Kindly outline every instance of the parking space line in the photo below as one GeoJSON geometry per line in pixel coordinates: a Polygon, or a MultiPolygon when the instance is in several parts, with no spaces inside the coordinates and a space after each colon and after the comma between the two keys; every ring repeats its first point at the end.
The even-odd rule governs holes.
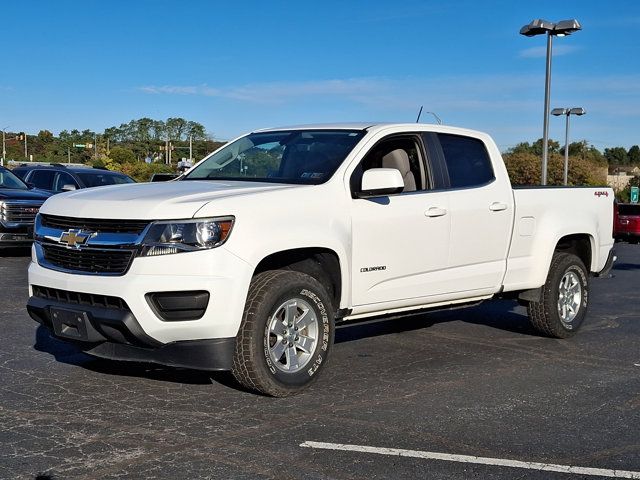
{"type": "Polygon", "coordinates": [[[532,462],[495,458],[433,452],[390,448],[385,448],[357,445],[305,441],[299,447],[356,452],[436,460],[516,468],[573,474],[632,479],[640,479],[640,471],[631,471],[573,466],[532,462]]]}

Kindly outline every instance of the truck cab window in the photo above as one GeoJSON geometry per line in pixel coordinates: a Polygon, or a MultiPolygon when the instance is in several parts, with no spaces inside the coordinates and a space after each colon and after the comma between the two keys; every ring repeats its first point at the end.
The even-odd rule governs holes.
{"type": "Polygon", "coordinates": [[[354,171],[351,178],[351,183],[352,191],[359,191],[361,187],[362,176],[365,171],[374,168],[394,168],[400,171],[404,181],[405,185],[403,192],[411,192],[424,189],[426,185],[426,177],[419,146],[414,138],[401,137],[384,140],[373,148],[365,157],[354,171]]]}
{"type": "Polygon", "coordinates": [[[479,139],[457,135],[437,133],[444,156],[445,163],[448,171],[451,188],[460,188],[478,186],[486,184],[495,179],[493,170],[490,158],[483,142],[479,139]]]}

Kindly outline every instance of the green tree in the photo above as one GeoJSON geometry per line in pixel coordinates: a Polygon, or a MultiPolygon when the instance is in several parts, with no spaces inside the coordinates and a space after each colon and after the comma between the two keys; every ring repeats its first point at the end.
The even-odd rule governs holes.
{"type": "MultiPolygon", "coordinates": [[[[503,156],[512,185],[539,185],[541,174],[541,157],[532,153],[520,152],[518,153],[508,153],[503,156]]],[[[576,186],[590,185],[594,186],[606,184],[606,168],[595,163],[594,161],[574,156],[569,158],[569,169],[568,184],[576,186]]],[[[548,185],[559,185],[563,184],[564,158],[561,154],[557,153],[550,155],[548,165],[548,185]]]]}
{"type": "Polygon", "coordinates": [[[640,148],[638,145],[634,145],[629,149],[628,153],[628,157],[629,163],[634,164],[640,164],[640,148]]]}
{"type": "MultiPolygon", "coordinates": [[[[583,140],[575,142],[569,144],[569,157],[579,157],[585,160],[590,160],[601,165],[606,165],[606,161],[600,151],[592,145],[589,144],[587,140],[583,140]]],[[[561,152],[564,156],[564,148],[562,148],[561,152]]]]}
{"type": "Polygon", "coordinates": [[[110,149],[109,157],[111,160],[120,164],[128,163],[132,163],[136,162],[136,157],[133,151],[128,148],[120,146],[115,146],[110,149]]]}
{"type": "MultiPolygon", "coordinates": [[[[509,153],[515,153],[532,154],[541,157],[542,153],[543,138],[537,140],[532,144],[525,142],[518,143],[516,146],[509,150],[509,153]]],[[[556,153],[560,153],[560,143],[552,139],[549,139],[548,144],[548,150],[549,154],[556,153]]]]}
{"type": "Polygon", "coordinates": [[[539,156],[531,152],[520,149],[520,150],[514,153],[508,153],[503,156],[509,175],[512,184],[521,186],[524,185],[536,185],[540,183],[541,175],[541,164],[539,156]]]}
{"type": "Polygon", "coordinates": [[[183,118],[168,118],[166,122],[166,127],[168,135],[170,140],[182,140],[185,136],[188,126],[188,121],[183,118]]]}
{"type": "Polygon", "coordinates": [[[52,133],[48,130],[40,130],[37,136],[39,140],[43,142],[44,143],[49,143],[53,141],[54,137],[52,133]]]}
{"type": "Polygon", "coordinates": [[[611,148],[605,148],[604,152],[604,156],[609,164],[610,165],[626,165],[628,162],[628,153],[624,147],[615,147],[611,148]]]}
{"type": "Polygon", "coordinates": [[[193,121],[189,121],[187,125],[187,138],[190,134],[194,141],[200,141],[207,140],[208,138],[205,128],[202,124],[193,121]]]}
{"type": "Polygon", "coordinates": [[[630,200],[630,191],[632,186],[640,187],[640,176],[637,175],[630,179],[628,186],[623,190],[616,193],[617,200],[623,203],[628,203],[630,200]]]}

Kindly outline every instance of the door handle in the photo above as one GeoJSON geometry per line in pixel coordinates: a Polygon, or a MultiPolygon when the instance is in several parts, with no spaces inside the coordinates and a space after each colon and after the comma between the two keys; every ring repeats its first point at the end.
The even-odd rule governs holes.
{"type": "Polygon", "coordinates": [[[491,204],[489,208],[492,211],[502,211],[507,209],[507,204],[500,202],[495,202],[491,204]]]}
{"type": "Polygon", "coordinates": [[[426,212],[425,210],[425,215],[428,217],[438,217],[446,215],[447,212],[446,209],[438,207],[430,207],[426,212]]]}

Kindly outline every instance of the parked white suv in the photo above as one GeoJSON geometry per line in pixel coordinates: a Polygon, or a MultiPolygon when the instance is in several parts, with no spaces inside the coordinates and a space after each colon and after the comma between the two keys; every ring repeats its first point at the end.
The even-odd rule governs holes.
{"type": "Polygon", "coordinates": [[[278,397],[298,392],[314,380],[330,355],[336,322],[445,305],[477,302],[501,295],[526,301],[533,326],[546,335],[562,338],[574,334],[584,320],[588,304],[590,275],[608,271],[612,262],[612,191],[607,188],[529,188],[513,190],[497,147],[487,134],[458,128],[419,124],[351,124],[258,130],[229,143],[197,164],[176,182],[101,187],[55,195],[44,204],[37,219],[32,262],[29,269],[29,314],[62,339],[78,342],[87,353],[100,357],[215,370],[230,370],[243,386],[278,397]]]}

